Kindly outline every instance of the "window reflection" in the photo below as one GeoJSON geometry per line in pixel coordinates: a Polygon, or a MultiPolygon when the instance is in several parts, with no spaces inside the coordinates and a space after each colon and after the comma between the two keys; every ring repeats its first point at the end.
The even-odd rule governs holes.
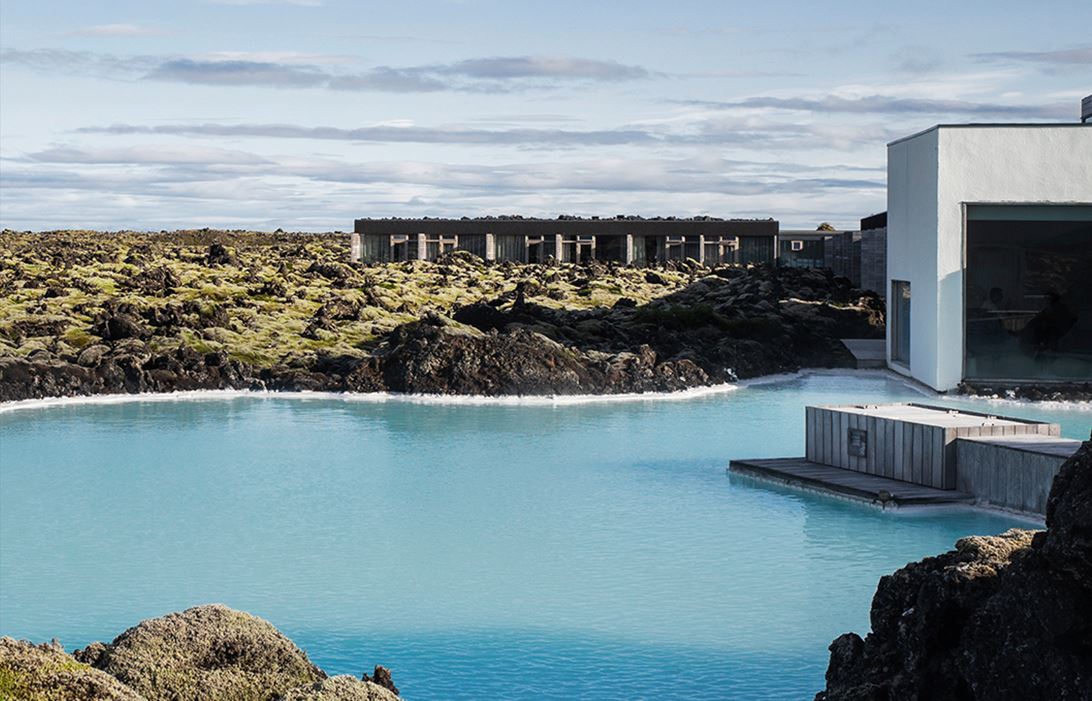
{"type": "Polygon", "coordinates": [[[1092,218],[1087,207],[986,207],[979,213],[969,209],[967,227],[966,316],[966,376],[971,379],[1046,380],[1092,380],[1092,218]]]}

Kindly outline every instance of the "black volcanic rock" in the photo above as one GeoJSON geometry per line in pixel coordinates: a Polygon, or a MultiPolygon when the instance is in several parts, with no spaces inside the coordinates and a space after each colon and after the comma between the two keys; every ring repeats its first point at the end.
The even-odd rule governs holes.
{"type": "Polygon", "coordinates": [[[392,391],[418,393],[499,395],[522,394],[570,394],[596,391],[603,383],[596,382],[577,354],[540,334],[524,329],[498,334],[486,334],[470,327],[458,326],[439,317],[427,317],[421,321],[401,327],[391,337],[389,350],[381,358],[385,385],[392,391]]]}
{"type": "Polygon", "coordinates": [[[1047,531],[1034,533],[1014,530],[996,537],[972,537],[959,540],[955,551],[913,563],[881,580],[872,604],[872,631],[864,640],[849,632],[832,643],[826,690],[817,694],[816,701],[860,701],[904,699],[908,701],[1089,701],[1092,697],[1092,439],[1062,466],[1053,484],[1047,508],[1047,531]]]}
{"type": "Polygon", "coordinates": [[[371,682],[392,692],[396,695],[399,694],[399,690],[394,684],[391,672],[388,668],[379,665],[375,665],[373,672],[370,676],[366,673],[362,676],[362,680],[366,682],[371,682]]]}
{"type": "Polygon", "coordinates": [[[95,334],[107,341],[114,341],[131,338],[143,338],[148,336],[148,332],[138,320],[130,315],[121,313],[104,316],[96,321],[91,330],[95,334]]]}
{"type": "Polygon", "coordinates": [[[205,257],[206,264],[211,266],[213,265],[232,266],[237,264],[237,259],[221,242],[213,242],[208,248],[205,257]]]}
{"type": "Polygon", "coordinates": [[[694,261],[674,262],[656,269],[634,269],[607,263],[548,265],[487,262],[470,255],[451,254],[438,263],[345,264],[345,240],[277,235],[243,236],[206,229],[159,236],[82,236],[71,233],[0,237],[27,265],[57,267],[35,275],[0,269],[0,288],[24,304],[15,320],[0,323],[0,401],[60,396],[212,389],[440,392],[448,394],[552,394],[669,391],[809,367],[850,367],[854,362],[839,337],[883,337],[883,302],[827,272],[761,266],[708,268],[694,261]],[[52,285],[82,292],[76,301],[32,293],[52,285]],[[71,274],[71,265],[90,266],[98,260],[95,277],[71,274]]]}

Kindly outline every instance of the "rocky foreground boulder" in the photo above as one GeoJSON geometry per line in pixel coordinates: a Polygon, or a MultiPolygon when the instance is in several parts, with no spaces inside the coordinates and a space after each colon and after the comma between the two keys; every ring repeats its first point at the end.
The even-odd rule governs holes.
{"type": "Polygon", "coordinates": [[[206,605],[143,622],[119,635],[111,644],[94,643],[68,656],[58,644],[38,645],[6,638],[0,639],[0,699],[38,699],[54,701],[340,701],[398,701],[399,697],[387,670],[377,666],[374,676],[358,679],[347,676],[329,677],[309,660],[306,654],[266,620],[220,605],[206,605]]]}
{"type": "Polygon", "coordinates": [[[1038,532],[1013,530],[996,537],[974,537],[958,540],[956,550],[911,564],[881,579],[871,609],[872,630],[863,641],[855,632],[842,635],[832,643],[826,690],[815,696],[818,701],[1092,701],[1092,439],[1060,468],[1047,505],[1047,530],[1038,532]]]}
{"type": "Polygon", "coordinates": [[[72,659],[58,644],[37,645],[5,637],[0,639],[0,699],[7,701],[25,700],[76,701],[147,701],[143,697],[108,674],[72,659]]]}

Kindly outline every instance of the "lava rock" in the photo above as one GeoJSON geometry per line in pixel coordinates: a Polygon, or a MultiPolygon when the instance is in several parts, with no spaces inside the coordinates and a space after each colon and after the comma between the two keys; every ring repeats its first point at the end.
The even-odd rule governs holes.
{"type": "Polygon", "coordinates": [[[148,336],[148,332],[136,318],[127,314],[120,313],[111,315],[104,315],[93,324],[91,331],[106,341],[114,341],[131,338],[143,338],[148,336]]]}
{"type": "Polygon", "coordinates": [[[849,701],[890,699],[956,701],[1089,701],[1092,697],[1092,439],[1059,469],[1048,500],[1046,531],[1035,533],[1013,530],[996,537],[974,537],[958,540],[955,551],[910,564],[881,580],[871,606],[872,630],[864,640],[849,632],[833,642],[826,689],[816,696],[817,701],[849,701]]]}
{"type": "Polygon", "coordinates": [[[224,245],[219,242],[214,242],[208,246],[205,258],[206,264],[210,266],[216,265],[233,266],[237,265],[238,260],[224,245]]]}
{"type": "Polygon", "coordinates": [[[307,655],[269,623],[257,617],[219,605],[204,605],[142,622],[126,631],[109,644],[94,644],[72,654],[76,659],[108,673],[150,701],[185,699],[196,701],[272,701],[289,690],[325,679],[325,673],[310,662],[307,655]]]}
{"type": "Polygon", "coordinates": [[[86,701],[146,701],[143,697],[108,674],[78,662],[64,652],[63,648],[57,643],[37,645],[3,636],[0,640],[0,698],[13,700],[86,701]]]}
{"type": "Polygon", "coordinates": [[[357,679],[348,675],[339,675],[310,684],[292,689],[279,696],[277,701],[396,701],[400,698],[396,693],[374,682],[357,679]]]}
{"type": "Polygon", "coordinates": [[[365,673],[362,677],[363,681],[372,682],[392,692],[396,695],[400,693],[394,683],[391,672],[388,668],[378,665],[376,665],[371,676],[365,673]]]}

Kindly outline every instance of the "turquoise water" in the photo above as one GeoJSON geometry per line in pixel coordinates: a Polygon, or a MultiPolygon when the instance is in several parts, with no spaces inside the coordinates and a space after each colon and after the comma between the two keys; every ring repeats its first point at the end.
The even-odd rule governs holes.
{"type": "MultiPolygon", "coordinates": [[[[829,641],[846,630],[867,631],[869,603],[879,576],[915,558],[949,549],[957,537],[1027,524],[1009,517],[967,509],[886,513],[865,506],[726,476],[729,458],[803,454],[803,405],[812,403],[922,399],[898,382],[869,376],[813,376],[680,401],[642,401],[551,406],[430,404],[252,397],[211,400],[70,405],[0,413],[0,633],[37,640],[58,637],[68,648],[111,637],[141,619],[213,600],[263,616],[283,630],[329,672],[358,674],[382,662],[410,701],[461,699],[805,699],[822,687],[829,641]]],[[[1086,439],[1092,411],[969,402],[975,408],[1063,422],[1065,434],[1086,439]]]]}

